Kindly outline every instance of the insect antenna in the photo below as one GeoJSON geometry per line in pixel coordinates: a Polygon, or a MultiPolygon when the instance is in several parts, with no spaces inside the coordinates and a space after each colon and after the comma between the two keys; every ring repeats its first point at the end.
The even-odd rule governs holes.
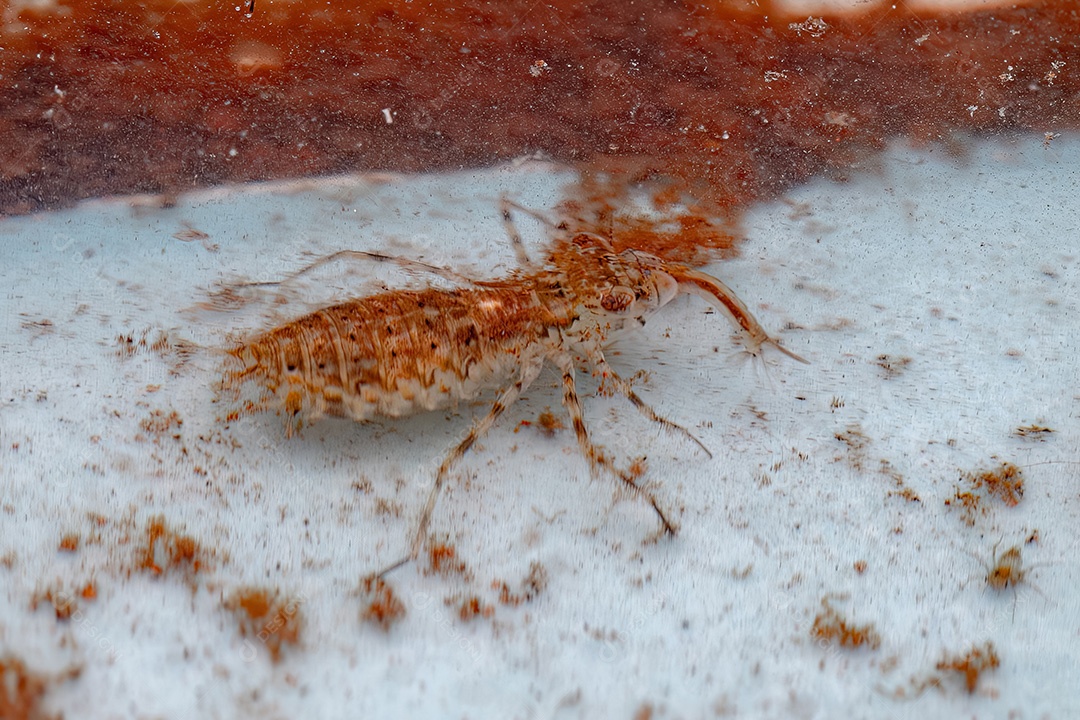
{"type": "Polygon", "coordinates": [[[778,340],[768,335],[743,302],[720,280],[707,274],[684,267],[669,266],[665,269],[677,282],[681,292],[698,296],[727,313],[739,329],[743,337],[747,350],[754,356],[759,356],[762,345],[771,345],[787,356],[801,363],[809,364],[809,361],[780,344],[778,340]]]}

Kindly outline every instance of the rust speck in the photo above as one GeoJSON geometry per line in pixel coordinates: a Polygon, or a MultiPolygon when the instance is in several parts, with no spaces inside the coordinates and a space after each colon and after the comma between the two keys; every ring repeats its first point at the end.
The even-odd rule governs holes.
{"type": "Polygon", "coordinates": [[[536,421],[536,425],[541,432],[548,437],[553,436],[556,432],[565,428],[565,426],[558,416],[554,415],[548,407],[544,412],[540,413],[536,421]]]}
{"type": "Polygon", "coordinates": [[[451,575],[468,576],[467,566],[465,562],[457,558],[454,546],[444,543],[433,543],[430,548],[428,555],[430,564],[429,569],[425,574],[435,573],[445,576],[451,575]]]}
{"type": "Polygon", "coordinates": [[[195,538],[177,533],[168,527],[162,514],[148,520],[145,531],[147,543],[139,550],[134,568],[157,575],[162,575],[172,572],[182,572],[190,578],[204,570],[211,553],[203,549],[195,538]]]}
{"type": "Polygon", "coordinates": [[[59,550],[63,552],[75,553],[78,549],[80,544],[80,536],[76,533],[67,533],[61,537],[59,545],[59,550]]]}
{"type": "Polygon", "coordinates": [[[825,596],[822,600],[822,611],[816,616],[811,631],[811,635],[824,643],[836,643],[843,647],[850,647],[855,648],[866,645],[872,649],[876,649],[880,646],[881,638],[872,625],[853,625],[837,611],[829,602],[829,598],[825,596]]]}
{"type": "Polygon", "coordinates": [[[248,587],[237,591],[224,603],[224,607],[233,612],[238,621],[240,636],[245,639],[245,650],[249,655],[259,646],[265,647],[274,663],[279,662],[285,647],[299,645],[303,622],[300,607],[302,598],[286,599],[278,592],[262,588],[248,587]]]}
{"type": "Polygon", "coordinates": [[[378,625],[383,631],[389,631],[390,627],[404,617],[406,613],[406,607],[393,591],[392,587],[380,577],[370,576],[363,580],[361,587],[361,594],[364,598],[365,605],[361,612],[361,620],[378,625]]]}
{"type": "Polygon", "coordinates": [[[548,582],[547,570],[539,563],[534,561],[530,565],[530,571],[523,580],[518,593],[513,593],[506,582],[494,582],[492,587],[499,591],[499,603],[505,606],[515,607],[524,603],[530,602],[540,595],[546,587],[548,582]]]}
{"type": "Polygon", "coordinates": [[[1000,665],[1000,659],[992,642],[988,641],[981,646],[973,647],[961,654],[947,654],[934,666],[937,673],[924,682],[926,687],[935,687],[944,692],[944,684],[950,676],[961,680],[965,689],[968,694],[974,694],[982,674],[988,671],[997,669],[1000,665]]]}
{"type": "Polygon", "coordinates": [[[1014,433],[1017,437],[1024,439],[1039,441],[1045,441],[1048,436],[1056,431],[1051,428],[1035,424],[1028,424],[1030,425],[1017,427],[1014,433]]]}
{"type": "Polygon", "coordinates": [[[494,616],[495,609],[493,606],[482,603],[478,597],[471,596],[463,600],[459,608],[459,616],[462,621],[469,621],[477,617],[481,617],[488,619],[494,616]]]}
{"type": "Polygon", "coordinates": [[[32,671],[19,658],[9,655],[0,656],[0,718],[7,720],[53,720],[61,716],[47,713],[42,705],[49,690],[59,684],[78,677],[82,669],[74,668],[55,675],[49,675],[32,671]]]}

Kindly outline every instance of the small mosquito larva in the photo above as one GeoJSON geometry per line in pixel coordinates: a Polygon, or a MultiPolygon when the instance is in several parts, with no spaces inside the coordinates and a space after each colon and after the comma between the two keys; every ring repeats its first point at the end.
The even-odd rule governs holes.
{"type": "Polygon", "coordinates": [[[450,470],[536,378],[547,361],[562,372],[563,399],[580,449],[594,473],[608,472],[653,508],[665,532],[675,534],[675,527],[652,494],[638,485],[635,473],[617,468],[609,454],[590,440],[576,387],[576,370],[583,365],[628,399],[643,416],[709,450],[685,428],[657,414],[609,364],[603,350],[621,335],[641,327],[651,315],[682,293],[698,295],[725,312],[735,325],[747,350],[756,355],[769,344],[795,360],[807,362],[769,336],[743,303],[723,282],[709,275],[633,249],[619,252],[602,236],[582,232],[555,240],[545,264],[532,264],[512,223],[509,203],[504,201],[502,216],[521,266],[501,279],[476,280],[419,262],[354,251],[337,252],[300,271],[297,275],[341,256],[362,257],[435,272],[460,282],[458,289],[391,290],[324,308],[245,340],[231,350],[222,388],[239,396],[242,386],[256,385],[260,396],[241,404],[228,418],[271,409],[286,417],[289,434],[327,414],[365,421],[379,416],[396,417],[447,407],[495,388],[500,392],[494,404],[442,461],[419,520],[409,555],[389,570],[419,556],[438,495],[450,470]]]}

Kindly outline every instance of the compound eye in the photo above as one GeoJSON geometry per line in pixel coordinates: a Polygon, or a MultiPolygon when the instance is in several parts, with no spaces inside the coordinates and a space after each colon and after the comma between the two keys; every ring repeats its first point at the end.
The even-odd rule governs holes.
{"type": "Polygon", "coordinates": [[[615,287],[610,292],[603,295],[600,301],[601,305],[606,311],[614,313],[619,313],[623,312],[633,304],[635,300],[635,294],[630,290],[624,287],[615,287]]]}

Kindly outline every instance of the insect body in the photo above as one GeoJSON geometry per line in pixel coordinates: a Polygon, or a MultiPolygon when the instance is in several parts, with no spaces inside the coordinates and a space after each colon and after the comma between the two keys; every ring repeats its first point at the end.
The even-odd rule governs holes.
{"type": "Polygon", "coordinates": [[[1018,546],[1014,546],[1000,555],[995,554],[991,564],[987,569],[987,574],[985,578],[986,584],[995,590],[1001,590],[1021,584],[1025,581],[1028,571],[1023,569],[1023,564],[1021,552],[1018,546]]]}
{"type": "Polygon", "coordinates": [[[380,416],[396,417],[445,407],[498,387],[498,400],[442,462],[419,522],[408,560],[419,555],[438,493],[450,469],[537,377],[545,363],[551,362],[562,374],[563,398],[580,447],[594,472],[607,471],[652,505],[666,533],[676,530],[652,494],[638,486],[634,475],[618,469],[604,450],[590,441],[576,388],[576,369],[583,364],[625,396],[646,417],[704,446],[685,429],[655,413],[607,363],[603,349],[622,333],[641,327],[650,316],[681,293],[697,294],[726,312],[735,324],[747,349],[755,354],[768,344],[805,363],[770,337],[731,290],[712,276],[631,249],[617,253],[602,236],[581,233],[556,242],[545,266],[532,266],[512,233],[523,266],[501,280],[471,280],[461,288],[388,291],[321,309],[242,342],[229,352],[232,366],[226,374],[223,387],[237,391],[254,383],[259,395],[230,416],[272,409],[286,416],[290,432],[327,414],[363,421],[380,416]]]}
{"type": "Polygon", "coordinates": [[[991,563],[987,563],[977,556],[973,555],[985,568],[985,575],[980,575],[988,587],[997,592],[1001,592],[1011,588],[1013,592],[1013,612],[1015,616],[1017,589],[1020,585],[1026,585],[1045,598],[1045,593],[1027,578],[1031,572],[1044,564],[1029,564],[1025,566],[1020,547],[1015,545],[998,555],[997,549],[1001,540],[993,546],[991,563]]]}

